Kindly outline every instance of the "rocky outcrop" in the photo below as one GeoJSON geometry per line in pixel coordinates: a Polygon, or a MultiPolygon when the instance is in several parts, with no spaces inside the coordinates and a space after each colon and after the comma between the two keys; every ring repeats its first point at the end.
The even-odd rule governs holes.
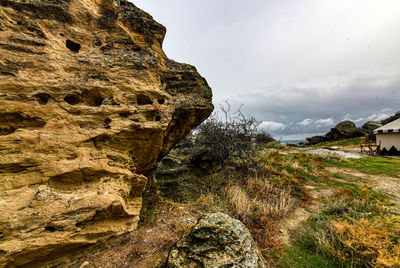
{"type": "Polygon", "coordinates": [[[314,137],[306,138],[307,142],[305,143],[308,145],[313,145],[327,141],[325,136],[312,136],[314,137]]]}
{"type": "Polygon", "coordinates": [[[360,131],[365,132],[363,133],[368,134],[373,133],[373,129],[374,130],[382,126],[383,125],[378,122],[373,121],[369,121],[367,122],[361,127],[360,131]]]}
{"type": "Polygon", "coordinates": [[[171,268],[198,267],[235,267],[258,268],[264,267],[263,261],[247,228],[239,221],[231,218],[227,215],[222,213],[216,213],[201,217],[197,224],[188,236],[182,238],[173,248],[169,254],[166,267],[171,268]]]}
{"type": "Polygon", "coordinates": [[[380,122],[383,125],[385,125],[396,120],[400,118],[400,112],[398,112],[394,115],[389,117],[390,118],[385,119],[380,122]]]}
{"type": "Polygon", "coordinates": [[[307,138],[307,144],[309,145],[313,145],[318,143],[332,141],[345,139],[359,137],[364,135],[364,133],[358,129],[354,123],[350,121],[343,121],[335,126],[334,128],[331,128],[330,132],[323,136],[316,136],[309,138],[307,138]]]}
{"type": "Polygon", "coordinates": [[[201,183],[197,172],[189,165],[185,164],[178,160],[168,156],[162,159],[162,161],[157,164],[157,168],[147,175],[151,180],[148,188],[154,188],[156,194],[174,202],[181,202],[196,201],[201,195],[201,193],[206,191],[204,183],[201,183]]]}
{"type": "Polygon", "coordinates": [[[339,140],[344,139],[357,137],[361,135],[356,126],[353,122],[349,121],[344,121],[337,124],[333,129],[332,127],[331,131],[326,134],[326,140],[330,141],[333,140],[339,140]]]}
{"type": "Polygon", "coordinates": [[[42,0],[0,0],[0,246],[0,266],[40,266],[40,262],[56,258],[113,236],[135,229],[139,219],[142,195],[146,182],[145,173],[152,169],[157,160],[167,154],[171,147],[207,117],[213,109],[210,88],[194,67],[169,60],[161,48],[166,30],[149,15],[127,1],[109,0],[70,0],[64,1],[42,0]]]}

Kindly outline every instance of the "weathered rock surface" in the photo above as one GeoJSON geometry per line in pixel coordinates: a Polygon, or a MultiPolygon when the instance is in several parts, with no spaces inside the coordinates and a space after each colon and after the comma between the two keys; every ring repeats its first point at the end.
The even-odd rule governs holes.
{"type": "Polygon", "coordinates": [[[373,133],[373,129],[374,130],[382,126],[383,125],[378,122],[373,121],[369,121],[367,122],[361,127],[360,131],[365,132],[363,133],[368,134],[373,133]]]}
{"type": "Polygon", "coordinates": [[[206,191],[204,184],[201,181],[198,175],[193,168],[189,165],[182,163],[178,160],[167,156],[163,158],[163,160],[157,164],[157,168],[147,175],[149,178],[154,179],[149,186],[154,186],[154,189],[158,195],[175,202],[185,202],[197,200],[201,195],[201,193],[206,191]]]}
{"type": "Polygon", "coordinates": [[[347,120],[339,123],[333,128],[326,135],[327,140],[337,140],[357,137],[361,135],[356,126],[353,122],[347,120]]]}
{"type": "Polygon", "coordinates": [[[231,218],[227,215],[222,213],[217,213],[201,217],[198,222],[189,235],[181,239],[170,252],[167,261],[166,267],[170,268],[203,267],[224,267],[249,268],[264,267],[262,259],[247,228],[239,221],[231,218]]]}
{"type": "Polygon", "coordinates": [[[0,241],[0,267],[25,265],[32,267],[39,263],[136,228],[141,207],[141,200],[146,181],[143,175],[185,135],[207,117],[213,109],[210,88],[194,67],[169,60],[162,50],[162,43],[166,30],[150,16],[127,1],[109,0],[0,0],[0,241]]]}

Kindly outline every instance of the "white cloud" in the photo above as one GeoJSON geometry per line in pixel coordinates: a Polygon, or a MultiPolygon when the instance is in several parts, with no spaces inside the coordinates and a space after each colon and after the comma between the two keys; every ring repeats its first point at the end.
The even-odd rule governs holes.
{"type": "Polygon", "coordinates": [[[343,120],[348,120],[352,121],[351,116],[351,115],[352,114],[348,113],[347,114],[343,116],[343,120]]]}
{"type": "Polygon", "coordinates": [[[343,121],[348,120],[353,122],[356,123],[362,122],[366,120],[366,118],[362,117],[357,118],[359,119],[351,119],[353,118],[351,114],[349,113],[348,113],[344,116],[343,117],[343,121]]]}
{"type": "Polygon", "coordinates": [[[333,118],[327,118],[325,119],[319,119],[314,122],[318,127],[320,127],[325,126],[325,127],[329,126],[334,125],[335,122],[333,118]]]}
{"type": "Polygon", "coordinates": [[[307,126],[313,123],[313,119],[305,118],[307,119],[305,119],[302,121],[296,124],[303,126],[307,126]]]}
{"type": "Polygon", "coordinates": [[[393,114],[395,110],[399,110],[400,89],[400,36],[397,31],[400,20],[400,0],[377,1],[373,0],[333,1],[250,1],[228,0],[215,1],[173,0],[168,1],[156,0],[135,0],[135,4],[149,12],[161,23],[167,27],[168,31],[163,47],[169,57],[177,61],[193,64],[206,79],[213,89],[214,103],[217,104],[230,97],[232,104],[245,104],[247,115],[254,116],[258,121],[272,122],[265,125],[277,131],[268,131],[276,135],[319,132],[327,132],[334,123],[341,121],[344,114],[351,113],[345,118],[361,124],[368,120],[378,120],[384,117],[378,114],[393,114]],[[303,119],[313,119],[313,123],[309,124],[303,119]],[[392,108],[391,112],[383,108],[392,108]],[[318,121],[319,117],[326,121],[318,121]]]}
{"type": "Polygon", "coordinates": [[[354,120],[349,120],[352,121],[355,123],[357,123],[365,121],[366,119],[362,117],[359,118],[354,120]]]}
{"type": "Polygon", "coordinates": [[[286,125],[282,123],[271,121],[264,121],[260,124],[260,128],[262,128],[268,131],[273,131],[282,130],[286,128],[286,125]]]}
{"type": "Polygon", "coordinates": [[[377,114],[373,114],[367,117],[366,119],[369,121],[380,121],[389,117],[391,116],[388,114],[383,113],[379,113],[377,114]]]}
{"type": "Polygon", "coordinates": [[[352,119],[352,117],[350,113],[349,113],[344,116],[343,115],[343,120],[349,120],[355,123],[364,123],[368,121],[380,121],[389,117],[390,117],[391,114],[389,113],[394,109],[388,108],[384,108],[386,109],[382,109],[380,112],[372,114],[368,116],[364,117],[360,117],[357,119],[352,119]]]}

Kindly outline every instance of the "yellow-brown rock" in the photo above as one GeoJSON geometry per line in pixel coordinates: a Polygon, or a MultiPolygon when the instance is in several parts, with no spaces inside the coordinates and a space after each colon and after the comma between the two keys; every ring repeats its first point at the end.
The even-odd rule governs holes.
{"type": "Polygon", "coordinates": [[[169,60],[162,50],[162,43],[166,30],[149,15],[128,2],[111,0],[0,0],[0,267],[34,266],[41,262],[58,257],[136,228],[141,207],[141,197],[147,180],[143,175],[187,133],[207,117],[213,109],[210,88],[194,67],[169,60]]]}

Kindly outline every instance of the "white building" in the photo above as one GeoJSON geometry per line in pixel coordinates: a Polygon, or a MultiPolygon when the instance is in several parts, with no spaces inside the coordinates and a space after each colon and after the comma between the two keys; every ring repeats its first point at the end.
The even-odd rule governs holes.
{"type": "Polygon", "coordinates": [[[399,155],[400,157],[400,119],[398,119],[381,127],[373,131],[376,135],[376,141],[380,149],[382,155],[399,155]]]}

